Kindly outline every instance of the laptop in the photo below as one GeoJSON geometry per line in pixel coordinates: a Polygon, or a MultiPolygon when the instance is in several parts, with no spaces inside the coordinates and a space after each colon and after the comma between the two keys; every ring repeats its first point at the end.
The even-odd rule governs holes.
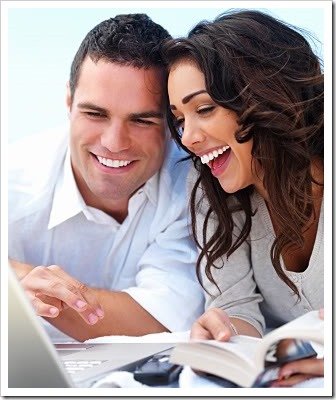
{"type": "Polygon", "coordinates": [[[8,269],[9,282],[8,294],[8,388],[57,388],[90,387],[97,381],[113,371],[121,370],[134,371],[136,366],[155,354],[163,352],[169,353],[174,343],[85,343],[53,344],[32,307],[22,287],[10,265],[8,269]]]}

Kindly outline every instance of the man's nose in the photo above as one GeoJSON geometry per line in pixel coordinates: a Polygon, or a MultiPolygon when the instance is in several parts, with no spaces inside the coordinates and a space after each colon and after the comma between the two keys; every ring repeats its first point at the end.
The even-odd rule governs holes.
{"type": "Polygon", "coordinates": [[[112,152],[118,152],[129,149],[131,142],[129,134],[129,130],[126,124],[121,121],[112,121],[107,128],[106,126],[101,137],[101,144],[105,147],[112,152]]]}

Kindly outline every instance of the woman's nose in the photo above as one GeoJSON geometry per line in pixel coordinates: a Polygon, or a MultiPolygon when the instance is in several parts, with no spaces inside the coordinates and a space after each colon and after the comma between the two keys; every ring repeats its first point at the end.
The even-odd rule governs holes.
{"type": "Polygon", "coordinates": [[[205,137],[200,129],[196,126],[190,122],[189,123],[185,121],[181,139],[182,144],[186,147],[192,149],[195,145],[204,141],[205,137]]]}

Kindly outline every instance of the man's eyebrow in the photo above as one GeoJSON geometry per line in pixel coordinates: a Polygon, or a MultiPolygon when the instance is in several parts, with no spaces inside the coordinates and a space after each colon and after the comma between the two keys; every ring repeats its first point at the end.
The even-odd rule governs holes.
{"type": "Polygon", "coordinates": [[[108,114],[108,111],[104,108],[98,106],[92,103],[88,102],[84,102],[82,103],[78,103],[77,107],[83,109],[88,109],[96,111],[102,114],[108,114]]]}
{"type": "MultiPolygon", "coordinates": [[[[144,112],[136,113],[131,113],[129,116],[130,119],[149,118],[158,118],[163,119],[163,113],[160,111],[148,111],[144,112]]],[[[93,110],[106,115],[109,115],[109,113],[106,109],[89,102],[81,102],[83,103],[78,103],[77,107],[83,109],[88,109],[93,110]]]]}
{"type": "Polygon", "coordinates": [[[149,118],[156,118],[163,119],[163,114],[162,112],[154,111],[146,111],[148,112],[134,113],[130,114],[130,119],[134,119],[149,118]]]}

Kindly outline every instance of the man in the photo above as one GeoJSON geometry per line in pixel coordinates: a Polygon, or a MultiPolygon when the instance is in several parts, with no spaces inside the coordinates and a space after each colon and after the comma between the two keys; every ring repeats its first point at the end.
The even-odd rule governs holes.
{"type": "Polygon", "coordinates": [[[101,23],[88,33],[73,60],[66,98],[70,123],[69,131],[26,140],[11,149],[9,180],[9,257],[37,313],[63,332],[80,341],[95,337],[115,334],[140,335],[156,332],[186,330],[201,313],[203,306],[203,295],[194,273],[195,248],[189,236],[186,182],[188,166],[177,161],[185,156],[174,145],[165,130],[164,100],[166,73],[160,55],[160,45],[170,34],[143,14],[121,15],[101,23]]]}

